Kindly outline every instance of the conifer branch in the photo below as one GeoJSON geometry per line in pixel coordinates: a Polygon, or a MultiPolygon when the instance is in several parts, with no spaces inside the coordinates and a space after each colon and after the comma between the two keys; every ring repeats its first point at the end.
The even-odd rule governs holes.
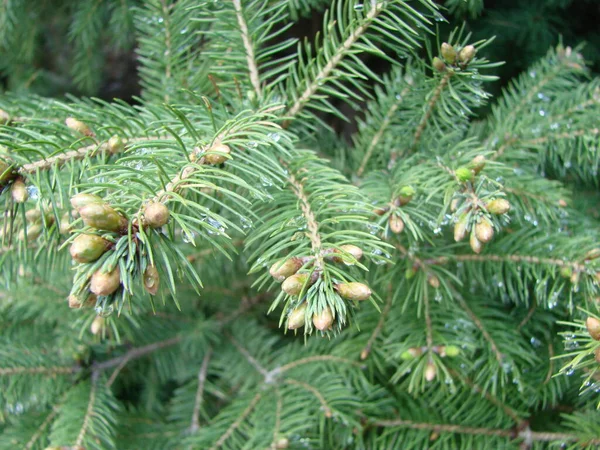
{"type": "Polygon", "coordinates": [[[249,364],[253,366],[265,379],[268,377],[269,371],[264,368],[248,351],[237,342],[233,337],[229,335],[228,338],[240,353],[245,357],[249,364]]]}
{"type": "Polygon", "coordinates": [[[22,367],[0,368],[0,376],[23,374],[44,374],[49,376],[71,374],[79,371],[82,369],[78,366],[56,366],[54,367],[22,367]]]}
{"type": "Polygon", "coordinates": [[[257,63],[256,63],[254,51],[247,24],[242,9],[241,0],[233,0],[233,2],[244,46],[246,53],[246,57],[251,83],[259,99],[262,95],[262,92],[260,84],[260,80],[257,63]]]}
{"type": "MultiPolygon", "coordinates": [[[[163,18],[165,24],[164,28],[165,38],[165,44],[166,50],[164,53],[164,57],[166,58],[165,73],[165,78],[169,81],[171,77],[172,67],[171,55],[173,51],[171,41],[170,14],[169,7],[166,2],[166,0],[160,0],[162,8],[163,18]]],[[[165,89],[164,99],[165,103],[170,103],[170,97],[168,93],[168,89],[165,89]]]]}
{"type": "Polygon", "coordinates": [[[353,365],[357,367],[362,367],[358,362],[344,358],[331,355],[316,355],[307,357],[291,362],[273,370],[269,374],[279,374],[290,370],[302,365],[320,361],[331,362],[338,362],[353,365]]]}
{"type": "Polygon", "coordinates": [[[383,9],[385,3],[373,0],[370,2],[371,8],[365,17],[364,22],[349,35],[337,49],[329,61],[316,75],[313,80],[306,88],[284,115],[288,120],[284,123],[284,127],[288,126],[290,121],[303,109],[305,105],[319,89],[321,84],[335,69],[342,60],[351,47],[363,36],[373,21],[383,9]]]}
{"type": "Polygon", "coordinates": [[[276,405],[275,418],[275,422],[273,434],[273,439],[274,443],[277,438],[281,428],[281,417],[283,405],[283,400],[280,388],[276,388],[277,401],[276,405]]]}
{"type": "Polygon", "coordinates": [[[90,394],[88,402],[88,406],[84,418],[83,423],[75,443],[74,446],[77,447],[81,447],[86,434],[88,430],[89,422],[92,415],[96,399],[96,394],[97,384],[99,376],[98,372],[92,372],[90,394]]]}
{"type": "Polygon", "coordinates": [[[532,305],[529,309],[528,312],[521,322],[518,325],[516,329],[520,331],[523,326],[529,321],[535,312],[535,311],[537,307],[537,302],[534,297],[534,299],[532,305]]]}
{"type": "Polygon", "coordinates": [[[329,418],[333,416],[332,411],[327,402],[321,393],[314,387],[307,383],[293,379],[288,378],[284,381],[287,384],[299,386],[311,393],[318,399],[324,412],[325,417],[329,418]]]}
{"type": "Polygon", "coordinates": [[[463,262],[467,261],[480,262],[510,262],[521,263],[523,262],[538,265],[551,265],[559,267],[569,267],[575,271],[580,272],[585,270],[585,265],[571,261],[567,261],[555,258],[545,258],[527,255],[502,255],[486,254],[482,255],[472,254],[459,254],[461,255],[445,256],[423,260],[422,262],[427,265],[431,265],[446,264],[452,262],[463,262]]]}
{"type": "MultiPolygon", "coordinates": [[[[431,354],[433,345],[433,330],[430,312],[429,296],[427,292],[426,286],[423,294],[424,306],[424,311],[426,327],[426,338],[427,350],[431,358],[431,354]]],[[[423,283],[427,283],[426,279],[423,283]]]]}
{"type": "Polygon", "coordinates": [[[361,360],[367,359],[371,351],[373,345],[375,341],[384,328],[386,318],[391,310],[393,296],[391,291],[392,285],[390,282],[388,285],[388,292],[385,305],[377,324],[375,328],[371,334],[364,348],[361,352],[360,356],[361,360]]]}
{"type": "Polygon", "coordinates": [[[24,447],[24,450],[31,450],[42,435],[44,431],[52,422],[58,413],[58,410],[55,406],[52,410],[36,430],[31,438],[24,447]]]}
{"type": "Polygon", "coordinates": [[[199,428],[199,418],[200,408],[202,404],[204,396],[204,388],[207,376],[208,367],[210,359],[212,355],[212,348],[209,348],[206,353],[203,359],[200,370],[198,374],[198,387],[196,393],[190,428],[190,433],[195,433],[199,428]]]}
{"type": "Polygon", "coordinates": [[[140,347],[134,348],[126,352],[124,355],[107,360],[93,365],[92,367],[95,372],[97,372],[121,365],[123,360],[130,361],[144,356],[158,350],[178,344],[184,338],[181,336],[175,336],[175,337],[160,341],[140,347]]]}
{"type": "Polygon", "coordinates": [[[457,295],[457,300],[458,302],[480,331],[485,339],[490,345],[491,349],[500,365],[503,361],[503,357],[497,346],[497,345],[483,324],[480,319],[469,307],[461,295],[457,295]]]}
{"type": "Polygon", "coordinates": [[[400,94],[400,95],[387,111],[379,128],[370,142],[366,152],[356,173],[357,177],[361,177],[372,154],[382,137],[385,131],[390,124],[393,116],[398,109],[404,98],[409,91],[411,87],[405,87],[400,94]]]}
{"type": "Polygon", "coordinates": [[[551,341],[548,343],[549,359],[548,357],[549,365],[548,372],[543,383],[543,384],[547,384],[551,379],[554,374],[554,349],[551,341]]]}
{"type": "Polygon", "coordinates": [[[261,398],[262,397],[261,393],[257,393],[252,400],[246,409],[242,413],[230,426],[226,431],[217,441],[214,446],[211,447],[211,450],[215,450],[221,447],[226,440],[230,437],[241,424],[245,419],[254,409],[256,405],[261,398]]]}

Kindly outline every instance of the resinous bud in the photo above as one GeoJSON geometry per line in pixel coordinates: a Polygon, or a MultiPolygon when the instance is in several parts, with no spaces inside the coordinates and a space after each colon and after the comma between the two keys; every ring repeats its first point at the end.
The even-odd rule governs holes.
{"type": "Polygon", "coordinates": [[[90,291],[99,296],[106,296],[115,292],[120,287],[120,271],[117,266],[112,272],[102,272],[99,268],[92,276],[90,282],[90,291]]]}
{"type": "Polygon", "coordinates": [[[303,327],[305,323],[305,312],[307,308],[307,303],[303,303],[295,309],[289,314],[288,319],[288,329],[293,330],[303,327]]]}
{"type": "Polygon", "coordinates": [[[457,54],[455,48],[451,45],[445,42],[441,45],[441,54],[445,61],[449,63],[450,64],[454,64],[456,60],[457,54]]]}
{"type": "Polygon", "coordinates": [[[144,272],[143,277],[143,281],[144,289],[151,295],[156,295],[159,288],[160,283],[160,279],[158,271],[155,266],[149,265],[144,272]]]}
{"type": "Polygon", "coordinates": [[[467,232],[468,218],[468,214],[463,214],[455,224],[454,229],[454,239],[457,243],[462,240],[466,237],[467,232]]]}
{"type": "Polygon", "coordinates": [[[413,198],[416,193],[415,189],[411,186],[403,186],[400,190],[398,200],[400,206],[403,206],[409,203],[413,198]]]}
{"type": "Polygon", "coordinates": [[[94,134],[87,124],[83,122],[72,117],[68,117],[65,121],[65,123],[70,129],[87,136],[93,136],[94,134]]]}
{"type": "Polygon", "coordinates": [[[334,318],[331,310],[328,306],[319,313],[313,315],[313,325],[319,330],[324,331],[330,329],[334,321],[334,318]]]}
{"type": "Polygon", "coordinates": [[[486,208],[489,213],[496,215],[501,215],[507,213],[510,209],[510,204],[507,199],[499,198],[491,201],[487,203],[486,208]]]}
{"type": "Polygon", "coordinates": [[[281,282],[295,274],[301,268],[303,264],[301,259],[296,257],[285,260],[281,260],[277,262],[272,265],[269,271],[270,274],[276,281],[281,282]]]}
{"type": "Polygon", "coordinates": [[[483,219],[475,225],[475,232],[477,239],[483,243],[487,243],[487,242],[491,241],[494,235],[494,230],[491,224],[487,220],[483,219]]]}
{"type": "Polygon", "coordinates": [[[591,337],[595,340],[600,341],[600,320],[599,320],[591,316],[587,318],[586,323],[586,327],[591,337]]]}
{"type": "Polygon", "coordinates": [[[438,289],[440,286],[440,281],[438,277],[434,275],[431,275],[428,279],[428,281],[429,285],[435,289],[438,289]]]}
{"type": "Polygon", "coordinates": [[[79,263],[89,263],[95,261],[107,251],[109,242],[101,237],[93,234],[81,234],[75,238],[70,248],[70,253],[73,259],[74,260],[79,263]]]}
{"type": "Polygon", "coordinates": [[[433,67],[439,72],[443,72],[446,70],[446,66],[444,62],[438,57],[437,56],[433,58],[432,63],[433,67]]]}
{"type": "Polygon", "coordinates": [[[372,293],[368,286],[362,283],[356,282],[351,282],[347,283],[341,283],[334,286],[340,296],[348,300],[362,301],[366,300],[370,297],[372,293]]]}
{"type": "Polygon", "coordinates": [[[475,174],[479,174],[484,167],[485,167],[486,161],[485,157],[482,155],[478,155],[470,162],[469,167],[475,174]]]}
{"type": "Polygon", "coordinates": [[[474,57],[476,53],[476,48],[472,45],[468,45],[461,49],[459,53],[459,60],[463,63],[469,63],[474,57]]]}
{"type": "Polygon", "coordinates": [[[405,225],[403,220],[398,216],[394,214],[392,214],[389,218],[389,225],[390,231],[391,231],[396,234],[400,234],[404,229],[405,225]]]}
{"type": "Polygon", "coordinates": [[[144,223],[148,226],[152,228],[160,228],[168,222],[170,214],[169,210],[167,206],[160,202],[152,202],[145,207],[144,212],[144,223]]]}
{"type": "Polygon", "coordinates": [[[308,274],[303,273],[301,274],[295,274],[285,279],[285,280],[282,284],[282,290],[291,296],[296,296],[300,294],[304,285],[308,279],[308,274]]]}
{"type": "Polygon", "coordinates": [[[207,164],[214,165],[222,164],[228,159],[228,155],[230,155],[231,151],[230,147],[227,145],[219,143],[219,144],[214,145],[209,149],[207,154],[203,156],[207,164]],[[211,153],[213,152],[219,152],[217,153],[211,153]]]}
{"type": "Polygon", "coordinates": [[[127,220],[119,214],[110,206],[104,203],[103,204],[91,203],[79,209],[79,213],[85,225],[100,230],[115,232],[121,232],[127,229],[127,220]]]}
{"type": "Polygon", "coordinates": [[[28,194],[27,189],[25,184],[22,180],[18,179],[12,184],[11,189],[11,195],[15,203],[22,203],[26,202],[28,198],[28,194]]]}

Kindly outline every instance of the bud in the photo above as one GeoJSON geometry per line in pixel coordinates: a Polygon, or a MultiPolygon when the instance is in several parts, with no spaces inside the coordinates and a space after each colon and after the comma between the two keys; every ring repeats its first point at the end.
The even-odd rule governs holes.
{"type": "Polygon", "coordinates": [[[90,293],[86,299],[81,298],[80,296],[71,294],[68,298],[68,302],[69,308],[75,309],[80,308],[84,306],[90,306],[96,303],[97,297],[94,293],[90,293]]]}
{"type": "Polygon", "coordinates": [[[118,136],[114,135],[108,140],[107,145],[107,149],[111,154],[115,154],[120,153],[124,150],[124,143],[122,139],[118,136]]]}
{"type": "Polygon", "coordinates": [[[458,242],[462,240],[466,237],[467,232],[468,216],[467,214],[463,214],[456,223],[454,227],[454,239],[457,243],[458,242]]]}
{"type": "Polygon", "coordinates": [[[413,278],[416,275],[417,271],[417,270],[413,265],[405,270],[405,279],[409,280],[413,278]]]}
{"type": "Polygon", "coordinates": [[[433,363],[429,362],[426,367],[425,372],[425,377],[426,381],[430,382],[434,380],[436,376],[437,372],[435,365],[433,363]]]}
{"type": "Polygon", "coordinates": [[[307,308],[307,302],[303,303],[291,312],[288,317],[288,329],[293,330],[304,326],[305,322],[305,312],[307,308]]]}
{"type": "Polygon", "coordinates": [[[276,281],[281,282],[295,274],[303,265],[301,258],[294,257],[286,260],[281,260],[272,265],[269,271],[270,274],[276,281]]]}
{"type": "Polygon", "coordinates": [[[586,321],[586,325],[588,332],[593,339],[599,341],[600,341],[600,320],[597,319],[593,317],[588,317],[586,321]]]}
{"type": "Polygon", "coordinates": [[[107,273],[103,272],[99,269],[92,275],[90,285],[90,291],[99,296],[105,296],[109,295],[113,293],[119,288],[120,284],[120,271],[117,266],[113,271],[107,273]]]}
{"type": "Polygon", "coordinates": [[[25,212],[26,220],[30,223],[34,223],[40,220],[42,216],[42,212],[38,209],[31,209],[25,212]]]}
{"type": "Polygon", "coordinates": [[[396,234],[398,234],[402,232],[404,228],[405,225],[402,219],[398,216],[394,214],[391,214],[389,218],[389,227],[392,232],[396,234]]]}
{"type": "Polygon", "coordinates": [[[105,325],[105,318],[100,316],[97,316],[93,321],[90,327],[92,334],[96,335],[102,331],[105,325]]]}
{"type": "Polygon", "coordinates": [[[41,223],[36,223],[26,227],[27,235],[25,235],[25,229],[22,229],[19,234],[19,240],[24,241],[26,238],[28,243],[38,238],[41,234],[43,229],[41,223]]]}
{"type": "Polygon", "coordinates": [[[594,352],[595,360],[597,362],[600,364],[600,347],[597,347],[594,352]]]}
{"type": "Polygon", "coordinates": [[[11,119],[10,115],[5,111],[4,110],[0,109],[0,124],[6,124],[10,123],[11,119]]]}
{"type": "Polygon", "coordinates": [[[319,313],[313,315],[313,325],[319,330],[324,331],[330,329],[334,321],[333,315],[331,310],[328,306],[319,313]]]}
{"type": "Polygon", "coordinates": [[[362,301],[368,299],[372,293],[368,286],[362,283],[354,282],[348,283],[341,283],[334,286],[338,293],[341,297],[349,300],[362,301]]]}
{"type": "Polygon", "coordinates": [[[468,167],[476,174],[479,174],[484,167],[485,167],[486,161],[484,156],[482,155],[478,155],[471,161],[468,167]]]}
{"type": "MultiPolygon", "coordinates": [[[[341,253],[341,251],[345,252],[349,254],[357,261],[361,259],[363,255],[363,250],[359,247],[351,244],[348,244],[340,246],[339,250],[337,249],[334,250],[334,253],[341,253]]],[[[353,265],[354,263],[353,261],[349,261],[347,257],[341,256],[343,257],[335,257],[332,259],[336,262],[343,262],[347,265],[353,265]]]]}
{"type": "Polygon", "coordinates": [[[456,60],[457,53],[453,46],[445,42],[441,45],[441,54],[445,61],[449,63],[449,64],[453,64],[456,60]]]}
{"type": "Polygon", "coordinates": [[[217,165],[225,162],[229,158],[224,155],[229,155],[231,152],[230,147],[224,144],[220,144],[213,145],[209,150],[209,152],[220,152],[218,153],[211,153],[204,155],[204,159],[207,164],[213,165],[217,165]]]}
{"type": "Polygon", "coordinates": [[[463,63],[468,63],[472,60],[476,53],[476,48],[472,45],[468,45],[461,49],[459,53],[459,60],[463,63]]]}
{"type": "Polygon", "coordinates": [[[104,203],[103,199],[97,195],[81,193],[74,196],[69,200],[71,204],[77,211],[81,208],[90,204],[100,204],[104,203]]]}
{"type": "Polygon", "coordinates": [[[405,186],[400,189],[398,200],[401,207],[407,204],[411,201],[414,196],[416,192],[414,188],[411,186],[405,186]]]}
{"type": "Polygon", "coordinates": [[[564,278],[569,278],[571,277],[573,273],[571,267],[567,266],[562,266],[560,269],[560,275],[564,278]]]}
{"type": "Polygon", "coordinates": [[[416,358],[422,354],[422,352],[421,348],[420,348],[414,347],[416,348],[410,348],[402,353],[401,355],[401,359],[406,360],[411,360],[416,358]]]}
{"type": "Polygon", "coordinates": [[[563,207],[567,207],[567,202],[563,199],[559,199],[558,204],[559,206],[565,208],[563,207]]]}
{"type": "Polygon", "coordinates": [[[451,212],[455,212],[458,208],[460,200],[459,198],[455,198],[451,201],[450,208],[451,212]]]}
{"type": "Polygon", "coordinates": [[[476,234],[473,230],[470,235],[470,245],[473,251],[477,254],[479,254],[482,250],[483,246],[482,242],[478,239],[476,234]]]}
{"type": "Polygon", "coordinates": [[[510,204],[507,199],[498,198],[500,199],[495,199],[487,203],[486,208],[489,213],[496,215],[500,215],[504,214],[508,212],[510,208],[510,204]]]}
{"type": "Polygon", "coordinates": [[[75,261],[79,263],[89,263],[95,261],[106,252],[110,243],[106,240],[99,236],[91,234],[81,234],[75,238],[70,248],[70,254],[75,261]]]}
{"type": "Polygon", "coordinates": [[[433,67],[439,72],[443,72],[446,70],[446,66],[442,60],[436,56],[436,57],[433,58],[432,63],[433,67]]]}
{"type": "Polygon", "coordinates": [[[68,213],[66,213],[61,217],[60,224],[60,233],[63,234],[67,234],[69,233],[71,229],[70,218],[68,213]]]}
{"type": "Polygon", "coordinates": [[[301,293],[303,287],[308,279],[308,274],[303,273],[301,274],[296,274],[289,277],[285,279],[285,280],[282,284],[282,290],[291,296],[295,296],[301,293]]]}
{"type": "Polygon", "coordinates": [[[573,272],[570,278],[570,282],[573,284],[577,284],[579,282],[580,276],[579,272],[573,272]]]}
{"type": "Polygon", "coordinates": [[[112,207],[105,203],[99,204],[93,203],[85,206],[79,209],[79,213],[85,225],[100,230],[115,232],[122,232],[127,229],[127,220],[115,211],[112,207]]]}
{"type": "Polygon", "coordinates": [[[384,215],[389,209],[389,207],[378,207],[374,209],[373,212],[375,215],[380,216],[384,215]]]}
{"type": "Polygon", "coordinates": [[[474,179],[474,174],[472,170],[466,167],[460,167],[455,170],[455,175],[457,179],[461,182],[473,181],[474,179]]]}
{"type": "Polygon", "coordinates": [[[475,232],[477,239],[483,243],[486,243],[492,240],[494,234],[494,230],[491,224],[487,220],[483,219],[475,225],[475,232]]]}
{"type": "Polygon", "coordinates": [[[87,136],[94,136],[94,134],[90,128],[84,123],[72,117],[68,117],[65,121],[65,123],[70,129],[87,136]]]}
{"type": "Polygon", "coordinates": [[[283,450],[288,448],[289,446],[289,441],[287,438],[283,437],[283,438],[278,439],[276,443],[275,444],[275,449],[279,450],[283,450]]]}
{"type": "Polygon", "coordinates": [[[445,346],[445,355],[452,358],[457,356],[460,354],[460,350],[459,347],[452,345],[448,345],[450,346],[445,346]]]}
{"type": "Polygon", "coordinates": [[[27,189],[24,182],[19,179],[14,182],[11,187],[11,195],[15,203],[22,203],[26,202],[28,198],[28,194],[27,189]]]}
{"type": "Polygon", "coordinates": [[[155,266],[149,265],[144,272],[143,279],[144,289],[151,295],[156,295],[159,288],[160,282],[159,274],[155,266]]]}
{"type": "Polygon", "coordinates": [[[587,252],[584,259],[587,261],[593,260],[599,258],[600,258],[600,248],[595,248],[587,252]]]}
{"type": "Polygon", "coordinates": [[[440,286],[440,282],[439,278],[433,275],[429,277],[428,280],[429,285],[435,289],[438,289],[440,286]]]}
{"type": "Polygon", "coordinates": [[[144,224],[145,224],[152,228],[159,228],[165,225],[168,221],[170,212],[167,206],[160,202],[153,202],[145,206],[144,213],[144,224]]]}

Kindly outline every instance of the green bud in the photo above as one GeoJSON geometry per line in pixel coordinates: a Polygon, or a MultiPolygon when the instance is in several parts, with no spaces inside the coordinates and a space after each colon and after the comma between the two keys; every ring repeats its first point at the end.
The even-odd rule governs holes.
{"type": "Polygon", "coordinates": [[[111,154],[115,154],[120,153],[124,150],[124,142],[119,136],[115,135],[108,140],[107,145],[107,149],[111,154]]]}
{"type": "Polygon", "coordinates": [[[401,359],[406,360],[411,360],[416,358],[422,354],[422,352],[421,348],[420,348],[414,347],[416,348],[410,348],[402,353],[401,355],[401,359]]]}
{"type": "Polygon", "coordinates": [[[455,170],[455,175],[457,179],[461,182],[473,181],[474,179],[474,174],[472,170],[466,167],[461,167],[455,170]]]}
{"type": "Polygon", "coordinates": [[[496,215],[501,215],[507,213],[510,209],[510,204],[507,199],[500,198],[498,199],[494,199],[487,203],[486,208],[489,213],[496,215]]]}
{"type": "Polygon", "coordinates": [[[564,278],[569,278],[571,277],[573,272],[572,271],[571,267],[567,266],[562,266],[560,269],[560,275],[564,278]]]}
{"type": "Polygon", "coordinates": [[[104,203],[103,199],[97,195],[81,193],[74,196],[69,200],[71,204],[77,211],[81,208],[90,204],[100,204],[104,203]]]}
{"type": "MultiPolygon", "coordinates": [[[[363,251],[360,247],[350,244],[343,245],[338,249],[334,249],[334,253],[340,254],[342,251],[347,253],[355,259],[353,260],[359,261],[363,255],[363,251]]],[[[355,262],[346,256],[337,256],[332,259],[336,262],[343,262],[347,265],[353,265],[355,262]]]]}
{"type": "Polygon", "coordinates": [[[288,317],[288,329],[293,330],[303,327],[305,323],[305,314],[307,307],[307,302],[303,303],[291,312],[288,317]]]}
{"type": "Polygon", "coordinates": [[[37,223],[27,226],[27,236],[25,236],[25,229],[21,230],[19,234],[19,240],[24,241],[27,237],[27,242],[31,242],[36,239],[41,235],[43,229],[41,223],[37,223]]]}
{"type": "Polygon", "coordinates": [[[586,327],[591,337],[595,340],[600,341],[600,320],[599,320],[591,316],[587,318],[586,323],[586,327]]]}
{"type": "Polygon", "coordinates": [[[459,60],[463,63],[469,63],[474,57],[476,53],[476,48],[472,45],[468,45],[461,49],[459,53],[459,60]]]}
{"type": "Polygon", "coordinates": [[[466,237],[467,232],[468,218],[468,214],[464,213],[455,224],[454,229],[454,239],[457,243],[462,240],[466,237]]]}
{"type": "Polygon", "coordinates": [[[153,202],[144,207],[144,224],[152,228],[160,228],[168,222],[170,213],[167,206],[160,202],[153,202]]]}
{"type": "Polygon", "coordinates": [[[120,271],[117,266],[113,271],[108,273],[97,270],[92,276],[90,282],[90,291],[99,296],[106,296],[115,292],[120,287],[120,271]]]}
{"type": "Polygon", "coordinates": [[[396,234],[398,234],[402,232],[405,226],[404,221],[398,216],[394,214],[391,214],[389,218],[389,225],[390,231],[391,231],[396,234]]]}
{"type": "Polygon", "coordinates": [[[468,166],[475,174],[479,174],[484,167],[485,167],[486,161],[484,156],[482,155],[478,155],[470,162],[468,166]]]}
{"type": "Polygon", "coordinates": [[[93,203],[85,206],[79,209],[79,213],[85,225],[100,230],[115,232],[124,232],[127,228],[127,220],[119,214],[111,207],[105,203],[101,204],[93,203]]]}
{"type": "Polygon", "coordinates": [[[409,280],[410,279],[414,278],[417,272],[417,268],[416,270],[415,267],[411,266],[405,270],[405,279],[409,280]]]}
{"type": "Polygon", "coordinates": [[[453,64],[456,60],[457,53],[453,46],[445,42],[441,45],[441,54],[445,61],[449,63],[449,64],[453,64]]]}
{"type": "Polygon", "coordinates": [[[69,213],[65,213],[61,218],[60,222],[60,226],[59,229],[61,234],[68,234],[71,230],[71,225],[70,220],[69,213]]]}
{"type": "Polygon", "coordinates": [[[439,72],[443,72],[446,70],[446,66],[444,62],[438,57],[437,56],[433,58],[432,63],[433,67],[439,72]]]}
{"type": "Polygon", "coordinates": [[[70,254],[75,261],[79,263],[89,263],[95,261],[106,252],[110,243],[106,240],[99,236],[91,234],[81,234],[75,238],[70,248],[70,254]]]}
{"type": "Polygon", "coordinates": [[[362,283],[354,282],[348,283],[341,283],[334,286],[340,296],[348,300],[361,301],[368,299],[372,293],[368,286],[362,283]]]}
{"type": "Polygon", "coordinates": [[[25,184],[22,180],[18,179],[12,184],[11,189],[11,195],[15,203],[22,203],[26,202],[28,198],[28,194],[27,189],[25,184]]]}
{"type": "Polygon", "coordinates": [[[448,345],[450,346],[445,346],[445,355],[452,358],[458,356],[460,353],[460,348],[456,346],[452,345],[448,345]]]}
{"type": "Polygon", "coordinates": [[[144,272],[143,279],[144,289],[151,295],[156,295],[159,288],[160,282],[159,274],[155,266],[149,265],[144,272]]]}
{"type": "Polygon", "coordinates": [[[403,206],[409,203],[413,198],[416,192],[414,188],[411,186],[405,186],[400,189],[398,200],[400,206],[403,206]]]}
{"type": "Polygon", "coordinates": [[[11,120],[11,118],[9,114],[5,111],[1,109],[0,110],[0,125],[9,124],[11,120]]]}
{"type": "Polygon", "coordinates": [[[291,296],[295,296],[299,295],[303,287],[308,279],[308,274],[303,273],[301,274],[296,274],[289,277],[285,279],[285,280],[282,284],[282,290],[291,296]]]}
{"type": "Polygon", "coordinates": [[[275,449],[279,450],[283,450],[288,448],[289,446],[289,441],[287,438],[283,437],[279,439],[278,439],[276,443],[274,445],[275,449]]]}
{"type": "Polygon", "coordinates": [[[295,274],[301,268],[303,264],[301,258],[294,257],[286,260],[281,260],[272,265],[269,272],[272,277],[279,282],[281,282],[295,274]]]}
{"type": "Polygon", "coordinates": [[[229,158],[225,155],[230,155],[231,151],[230,147],[224,144],[218,144],[214,145],[208,150],[208,154],[204,155],[204,159],[207,164],[213,165],[217,165],[223,163],[229,158]],[[217,153],[211,153],[213,152],[219,152],[217,153]]]}
{"type": "Polygon", "coordinates": [[[483,247],[483,246],[482,242],[478,239],[476,234],[473,230],[470,235],[470,245],[474,253],[478,254],[482,251],[483,247]]]}
{"type": "Polygon", "coordinates": [[[483,243],[486,243],[492,240],[494,234],[494,230],[491,224],[487,220],[483,219],[475,225],[475,232],[477,239],[483,243]]]}
{"type": "Polygon", "coordinates": [[[334,321],[334,318],[331,310],[328,306],[319,313],[313,315],[313,324],[317,329],[322,331],[330,329],[334,321]]]}
{"type": "Polygon", "coordinates": [[[87,136],[94,136],[94,134],[90,128],[84,123],[72,117],[68,117],[65,121],[65,123],[70,129],[87,136]]]}

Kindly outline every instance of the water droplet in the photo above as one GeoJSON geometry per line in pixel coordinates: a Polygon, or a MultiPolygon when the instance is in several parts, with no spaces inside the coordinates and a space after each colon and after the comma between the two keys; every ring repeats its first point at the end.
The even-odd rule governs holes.
{"type": "Polygon", "coordinates": [[[277,142],[281,139],[281,135],[278,133],[272,133],[268,134],[268,137],[275,142],[277,142]]]}
{"type": "Polygon", "coordinates": [[[182,238],[183,242],[188,243],[194,244],[195,240],[195,233],[193,232],[184,232],[182,238]]]}
{"type": "Polygon", "coordinates": [[[113,313],[114,307],[111,303],[110,305],[99,305],[95,307],[95,310],[98,316],[103,317],[107,317],[111,315],[113,313]]]}
{"type": "Polygon", "coordinates": [[[244,229],[248,229],[252,227],[253,225],[253,221],[243,216],[238,217],[240,218],[241,227],[244,229]]]}
{"type": "Polygon", "coordinates": [[[536,71],[532,70],[530,71],[528,72],[530,73],[528,73],[531,78],[535,78],[537,75],[536,71]]]}
{"type": "Polygon", "coordinates": [[[253,141],[251,141],[247,143],[247,147],[251,149],[253,149],[257,147],[258,146],[257,142],[253,141]]]}
{"type": "Polygon", "coordinates": [[[546,113],[544,110],[539,110],[539,115],[543,117],[547,114],[546,113]]]}
{"type": "Polygon", "coordinates": [[[541,346],[541,341],[538,339],[534,337],[533,336],[530,340],[531,345],[536,348],[541,346]]]}
{"type": "Polygon", "coordinates": [[[355,11],[362,11],[364,9],[364,5],[362,3],[358,3],[356,4],[355,4],[353,8],[354,8],[355,11]]]}
{"type": "Polygon", "coordinates": [[[35,200],[39,199],[39,189],[35,186],[27,186],[26,188],[28,195],[29,198],[33,200],[35,200]]]}

